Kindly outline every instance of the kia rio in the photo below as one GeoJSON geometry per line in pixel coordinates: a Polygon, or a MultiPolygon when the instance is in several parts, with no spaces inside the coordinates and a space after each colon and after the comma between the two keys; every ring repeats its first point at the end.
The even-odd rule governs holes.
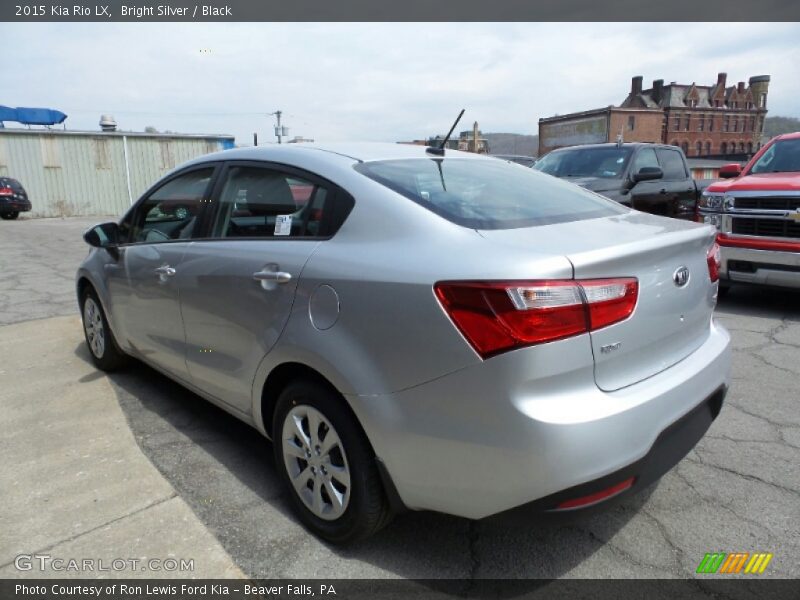
{"type": "Polygon", "coordinates": [[[77,289],[86,340],[94,362],[103,371],[120,367],[128,357],[138,358],[272,438],[278,470],[302,522],[323,539],[343,544],[377,532],[399,509],[431,510],[477,519],[530,503],[531,510],[562,511],[586,507],[647,486],[676,464],[701,438],[721,409],[729,379],[729,335],[711,318],[717,298],[719,258],[713,227],[639,213],[574,185],[505,160],[408,145],[378,144],[329,146],[293,145],[230,150],[189,161],[156,183],[119,222],[99,224],[83,236],[92,248],[77,272],[77,289]]]}

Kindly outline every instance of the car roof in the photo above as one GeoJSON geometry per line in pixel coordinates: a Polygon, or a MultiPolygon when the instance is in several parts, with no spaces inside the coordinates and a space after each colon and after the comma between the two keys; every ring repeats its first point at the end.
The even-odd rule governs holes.
{"type": "Polygon", "coordinates": [[[634,148],[637,147],[663,147],[678,148],[675,146],[670,146],[666,144],[643,142],[627,142],[620,144],[613,142],[607,142],[609,143],[588,144],[584,144],[572,146],[566,146],[552,150],[551,152],[556,152],[564,150],[572,150],[580,148],[593,148],[616,147],[634,148]]]}
{"type": "Polygon", "coordinates": [[[791,133],[787,133],[776,136],[776,138],[781,140],[792,139],[796,139],[800,138],[800,132],[793,132],[791,133]]]}
{"type": "MultiPolygon", "coordinates": [[[[426,146],[410,144],[354,142],[352,143],[322,143],[272,144],[264,146],[230,149],[219,152],[203,157],[204,160],[273,160],[279,157],[298,157],[312,153],[326,152],[332,155],[337,155],[361,162],[398,159],[421,158],[436,158],[433,154],[426,153],[426,146]]],[[[445,156],[472,159],[485,159],[485,155],[457,151],[448,149],[445,156]]]]}

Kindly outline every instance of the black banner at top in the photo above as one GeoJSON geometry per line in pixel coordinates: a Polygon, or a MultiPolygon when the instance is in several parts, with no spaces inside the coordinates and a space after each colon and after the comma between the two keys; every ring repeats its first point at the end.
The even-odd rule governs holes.
{"type": "MultiPolygon", "coordinates": [[[[781,0],[704,0],[671,0],[667,2],[649,2],[642,0],[617,0],[602,2],[594,0],[246,0],[4,0],[0,4],[0,21],[51,22],[157,22],[161,21],[184,22],[410,22],[508,22],[512,21],[549,22],[781,22],[800,21],[800,2],[781,0]]],[[[709,29],[709,35],[724,35],[725,31],[709,29]]]]}

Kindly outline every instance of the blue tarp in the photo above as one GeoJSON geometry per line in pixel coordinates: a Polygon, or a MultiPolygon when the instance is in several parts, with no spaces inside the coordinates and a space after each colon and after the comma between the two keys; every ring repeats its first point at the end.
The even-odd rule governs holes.
{"type": "Polygon", "coordinates": [[[62,123],[68,116],[60,111],[44,108],[29,108],[21,107],[13,108],[4,106],[0,106],[0,122],[5,121],[14,121],[26,125],[52,125],[62,123]]]}

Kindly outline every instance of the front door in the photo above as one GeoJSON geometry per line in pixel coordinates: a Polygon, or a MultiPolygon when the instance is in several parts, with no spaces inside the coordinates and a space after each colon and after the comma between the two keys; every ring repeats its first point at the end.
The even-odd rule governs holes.
{"type": "Polygon", "coordinates": [[[199,226],[206,203],[214,168],[206,167],[181,174],[171,179],[140,202],[135,209],[124,243],[120,246],[118,263],[106,269],[115,322],[118,332],[124,339],[123,345],[131,348],[134,354],[178,377],[187,378],[184,329],[181,315],[177,277],[194,229],[199,226]]]}

